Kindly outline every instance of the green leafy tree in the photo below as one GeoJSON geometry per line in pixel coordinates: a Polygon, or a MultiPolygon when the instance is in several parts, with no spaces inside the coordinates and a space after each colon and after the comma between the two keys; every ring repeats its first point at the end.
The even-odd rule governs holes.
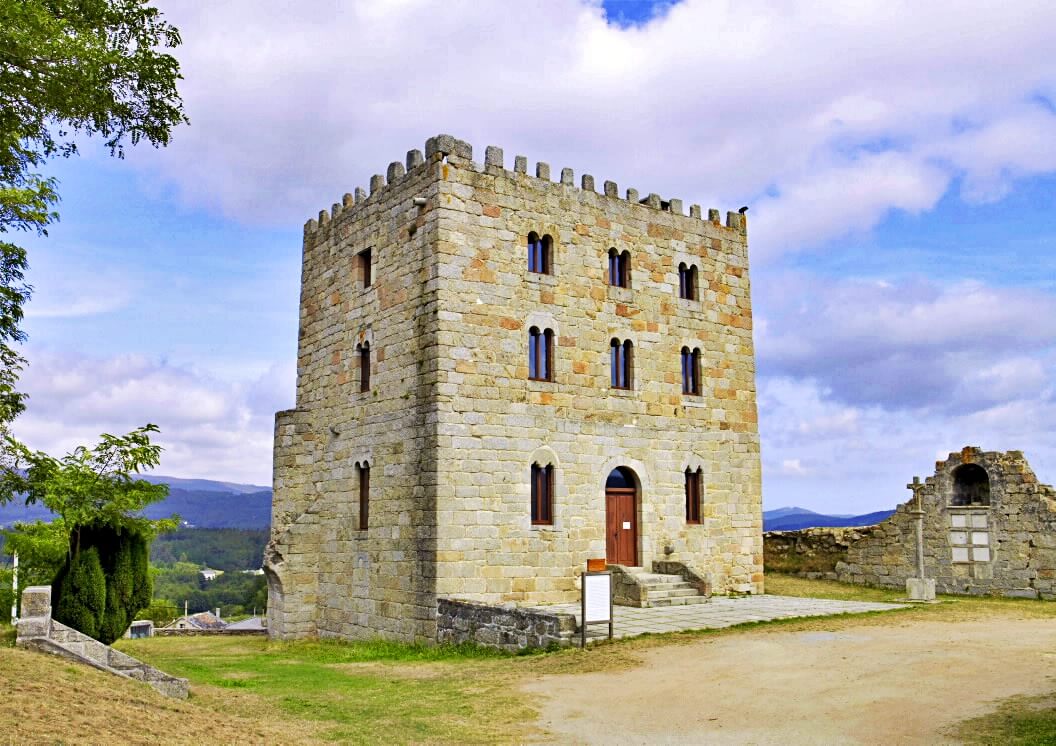
{"type": "MultiPolygon", "coordinates": [[[[123,157],[125,144],[146,141],[157,147],[167,145],[174,127],[186,121],[176,83],[180,78],[178,61],[165,51],[182,43],[177,29],[163,20],[161,13],[145,0],[0,0],[0,234],[29,230],[46,236],[48,226],[57,219],[57,181],[38,172],[49,158],[77,153],[76,136],[98,134],[114,156],[123,157]]],[[[24,409],[24,395],[14,389],[24,361],[12,346],[25,338],[19,326],[32,289],[23,281],[28,259],[23,248],[0,239],[0,423],[10,421],[24,409]]]]}
{"type": "MultiPolygon", "coordinates": [[[[82,445],[59,460],[42,452],[33,452],[12,438],[7,438],[8,451],[15,455],[13,465],[0,476],[0,498],[23,494],[28,505],[39,502],[59,517],[54,521],[66,556],[53,586],[56,619],[108,644],[122,634],[137,611],[149,605],[152,593],[149,565],[149,544],[158,531],[175,529],[177,517],[153,521],[138,514],[148,505],[163,499],[168,493],[167,484],[156,485],[132,476],[159,464],[161,447],[150,442],[150,435],[159,429],[151,423],[122,436],[103,434],[99,443],[91,449],[82,445]],[[105,581],[101,604],[95,599],[94,568],[97,564],[105,581]],[[70,594],[87,594],[83,600],[65,599],[70,594]],[[81,557],[90,551],[92,558],[83,561],[81,557]]],[[[18,542],[17,534],[10,534],[8,540],[18,542]]]]}
{"type": "Polygon", "coordinates": [[[33,585],[47,585],[51,583],[68,558],[68,539],[63,527],[57,522],[48,523],[37,521],[32,523],[16,523],[12,528],[1,531],[5,538],[4,553],[10,555],[18,554],[19,560],[19,586],[23,588],[33,585]]]}

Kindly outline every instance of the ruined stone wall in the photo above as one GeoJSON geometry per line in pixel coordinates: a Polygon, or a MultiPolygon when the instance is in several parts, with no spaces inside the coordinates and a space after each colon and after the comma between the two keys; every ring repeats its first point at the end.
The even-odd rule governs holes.
{"type": "Polygon", "coordinates": [[[848,546],[847,561],[835,567],[841,581],[902,588],[907,577],[917,576],[915,519],[912,512],[919,503],[924,513],[925,576],[936,579],[936,588],[939,593],[1056,598],[1056,490],[1039,482],[1020,451],[986,452],[970,447],[936,464],[935,475],[909,485],[915,497],[899,507],[891,518],[877,526],[872,534],[848,546]],[[954,505],[955,470],[966,463],[982,467],[989,477],[990,505],[954,505]]]}
{"type": "Polygon", "coordinates": [[[837,579],[836,566],[840,563],[846,563],[848,550],[852,545],[873,534],[878,530],[876,526],[857,527],[815,527],[798,530],[764,532],[764,565],[766,572],[777,572],[798,575],[811,578],[837,579]]]}
{"type": "Polygon", "coordinates": [[[276,416],[272,538],[265,556],[270,596],[268,625],[271,635],[284,638],[308,636],[435,638],[435,428],[430,422],[436,382],[436,265],[438,164],[426,164],[420,151],[411,151],[405,164],[392,164],[386,177],[374,176],[369,196],[361,189],[305,225],[296,408],[276,416]],[[370,465],[369,528],[359,530],[359,465],[370,465]],[[360,391],[358,345],[367,343],[371,352],[370,391],[360,391]],[[371,285],[366,288],[359,253],[371,248],[371,285]],[[415,206],[417,197],[425,197],[426,205],[415,206]]]}
{"type": "Polygon", "coordinates": [[[474,164],[468,144],[455,142],[442,169],[439,199],[439,315],[437,593],[489,602],[565,602],[577,599],[577,572],[588,557],[605,557],[605,480],[615,466],[629,466],[640,479],[639,564],[649,568],[654,560],[681,560],[709,574],[716,589],[762,592],[761,500],[746,229],[743,215],[729,213],[723,226],[716,210],[703,220],[698,206],[684,216],[681,202],[650,195],[642,203],[633,189],[622,199],[609,181],[599,195],[589,175],[577,187],[568,168],[555,183],[543,163],[529,176],[525,159],[518,156],[508,171],[499,148],[488,148],[483,166],[474,164]],[[532,526],[530,518],[530,469],[533,462],[554,465],[556,488],[553,526],[532,526]],[[554,381],[528,380],[528,333],[531,326],[554,330],[554,381]],[[633,389],[625,392],[610,387],[610,339],[632,340],[634,347],[633,389]],[[682,346],[702,349],[703,396],[681,394],[680,353],[682,346]],[[686,525],[683,471],[688,467],[703,470],[702,524],[686,525]],[[530,232],[553,237],[551,275],[528,272],[526,238],[530,232]],[[609,248],[631,253],[631,288],[610,287],[606,280],[609,248]],[[678,265],[697,265],[700,289],[698,301],[678,298],[678,265]]]}

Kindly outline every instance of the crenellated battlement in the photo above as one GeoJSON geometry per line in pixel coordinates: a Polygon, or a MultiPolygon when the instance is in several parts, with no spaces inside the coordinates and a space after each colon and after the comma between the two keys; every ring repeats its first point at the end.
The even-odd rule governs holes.
{"type": "MultiPolygon", "coordinates": [[[[369,180],[369,192],[360,187],[344,195],[341,202],[335,202],[329,210],[321,209],[317,217],[307,221],[303,229],[306,239],[347,211],[356,209],[372,200],[374,195],[402,181],[429,164],[443,162],[484,173],[501,174],[506,172],[503,148],[487,145],[483,164],[473,161],[473,149],[470,144],[447,134],[440,134],[426,140],[424,153],[416,149],[408,151],[403,162],[395,161],[389,164],[384,175],[375,173],[369,180]]],[[[581,192],[595,194],[609,199],[625,201],[660,211],[685,216],[683,201],[677,198],[662,198],[658,193],[650,193],[642,197],[637,189],[627,188],[621,199],[617,182],[604,180],[601,193],[597,192],[594,175],[583,174],[577,188],[573,168],[561,168],[559,182],[552,181],[550,163],[536,162],[534,178],[528,172],[528,158],[518,154],[514,158],[512,174],[524,178],[532,178],[581,192]]],[[[708,221],[715,225],[744,234],[747,230],[746,215],[740,211],[727,211],[724,227],[719,209],[709,208],[705,219],[700,205],[689,206],[689,218],[708,221]]]]}

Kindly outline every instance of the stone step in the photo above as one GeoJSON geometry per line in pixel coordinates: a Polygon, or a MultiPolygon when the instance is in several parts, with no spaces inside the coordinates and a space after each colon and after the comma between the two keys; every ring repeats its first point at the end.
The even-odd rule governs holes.
{"type": "Polygon", "coordinates": [[[643,572],[632,575],[639,584],[672,584],[685,582],[680,575],[670,575],[654,573],[647,573],[643,572]]]}
{"type": "Polygon", "coordinates": [[[707,603],[709,600],[707,597],[699,595],[694,595],[690,596],[679,596],[667,598],[662,598],[654,599],[650,598],[649,603],[651,607],[660,607],[699,604],[707,603]]]}
{"type": "Polygon", "coordinates": [[[650,602],[655,599],[664,598],[692,596],[700,595],[695,588],[687,586],[678,588],[660,589],[656,590],[650,589],[647,591],[650,602]]]}

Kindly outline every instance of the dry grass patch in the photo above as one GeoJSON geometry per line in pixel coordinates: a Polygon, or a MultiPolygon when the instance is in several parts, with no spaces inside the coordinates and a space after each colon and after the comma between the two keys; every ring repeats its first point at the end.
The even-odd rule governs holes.
{"type": "Polygon", "coordinates": [[[252,742],[303,744],[320,742],[317,724],[278,719],[260,702],[233,707],[204,697],[183,701],[166,698],[146,685],[43,654],[3,646],[0,650],[0,721],[3,735],[13,743],[115,743],[138,744],[217,742],[221,743],[252,742]]]}

